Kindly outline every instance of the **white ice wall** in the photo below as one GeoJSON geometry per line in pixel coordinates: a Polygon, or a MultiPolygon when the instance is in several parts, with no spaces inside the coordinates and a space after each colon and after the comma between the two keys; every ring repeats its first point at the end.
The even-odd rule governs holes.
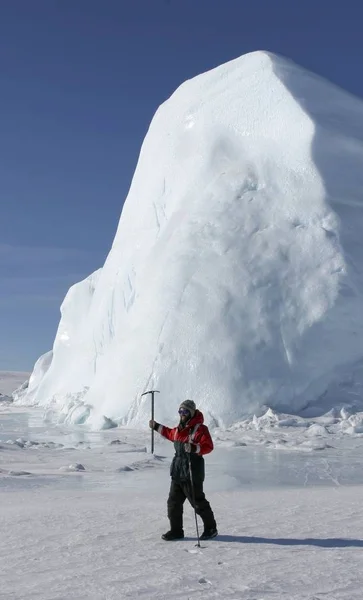
{"type": "Polygon", "coordinates": [[[211,421],[229,425],[265,405],[296,412],[324,391],[337,369],[363,357],[362,291],[363,103],[323,80],[274,55],[256,51],[184,83],[156,113],[146,137],[110,254],[102,270],[70,289],[62,308],[62,317],[54,345],[52,362],[31,398],[40,405],[54,404],[74,421],[87,420],[94,428],[103,426],[104,416],[133,425],[145,425],[149,415],[149,399],[140,400],[140,394],[151,386],[161,390],[155,416],[160,420],[173,420],[178,402],[187,397],[193,398],[211,421]]]}

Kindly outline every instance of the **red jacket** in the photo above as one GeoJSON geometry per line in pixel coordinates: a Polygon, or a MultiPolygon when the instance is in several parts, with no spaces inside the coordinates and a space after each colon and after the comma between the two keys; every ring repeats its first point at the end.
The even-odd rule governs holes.
{"type": "Polygon", "coordinates": [[[171,441],[183,442],[185,443],[190,441],[197,446],[196,453],[201,456],[210,453],[214,448],[212,439],[208,427],[202,423],[204,423],[204,418],[202,413],[197,409],[193,417],[183,429],[179,426],[172,428],[167,427],[163,425],[158,425],[156,429],[162,436],[171,441]],[[189,439],[196,425],[198,425],[191,440],[189,439]]]}

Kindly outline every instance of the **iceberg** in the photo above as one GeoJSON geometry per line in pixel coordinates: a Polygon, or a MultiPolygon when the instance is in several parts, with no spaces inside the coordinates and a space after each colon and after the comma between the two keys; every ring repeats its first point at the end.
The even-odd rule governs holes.
{"type": "Polygon", "coordinates": [[[363,358],[363,216],[363,101],[281,57],[263,51],[250,53],[185,82],[156,112],[144,141],[111,250],[103,267],[70,289],[61,308],[61,317],[52,352],[38,362],[31,386],[17,395],[17,401],[55,408],[67,419],[100,429],[108,421],[135,427],[146,427],[150,412],[149,399],[140,396],[146,389],[158,388],[155,417],[159,421],[173,421],[179,401],[193,397],[208,423],[225,427],[268,408],[294,414],[315,403],[341,371],[345,372],[363,358]]]}

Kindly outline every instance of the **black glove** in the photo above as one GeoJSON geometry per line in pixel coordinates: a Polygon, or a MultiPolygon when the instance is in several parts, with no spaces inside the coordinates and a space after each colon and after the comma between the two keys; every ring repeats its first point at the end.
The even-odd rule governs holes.
{"type": "Polygon", "coordinates": [[[150,419],[149,424],[150,429],[158,430],[157,429],[159,428],[160,424],[158,422],[151,420],[150,419]]]}

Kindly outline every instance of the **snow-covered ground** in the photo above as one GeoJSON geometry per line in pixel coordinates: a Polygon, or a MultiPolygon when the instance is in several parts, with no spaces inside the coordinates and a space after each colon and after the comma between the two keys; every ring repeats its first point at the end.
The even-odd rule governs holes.
{"type": "MultiPolygon", "coordinates": [[[[157,436],[155,457],[149,453],[150,432],[119,428],[101,432],[90,432],[81,427],[71,429],[43,421],[43,411],[2,405],[0,409],[0,525],[0,597],[9,600],[108,600],[136,599],[227,600],[361,600],[363,580],[363,471],[361,467],[363,435],[325,424],[326,430],[316,418],[310,426],[288,427],[287,422],[279,428],[271,412],[265,417],[230,431],[215,431],[216,449],[206,458],[207,470],[206,491],[217,517],[220,535],[199,549],[195,547],[195,526],[190,505],[185,507],[186,540],[168,544],[159,538],[168,525],[165,513],[169,479],[168,469],[173,449],[171,444],[157,436]]],[[[335,416],[336,425],[345,419],[335,416]]]]}

